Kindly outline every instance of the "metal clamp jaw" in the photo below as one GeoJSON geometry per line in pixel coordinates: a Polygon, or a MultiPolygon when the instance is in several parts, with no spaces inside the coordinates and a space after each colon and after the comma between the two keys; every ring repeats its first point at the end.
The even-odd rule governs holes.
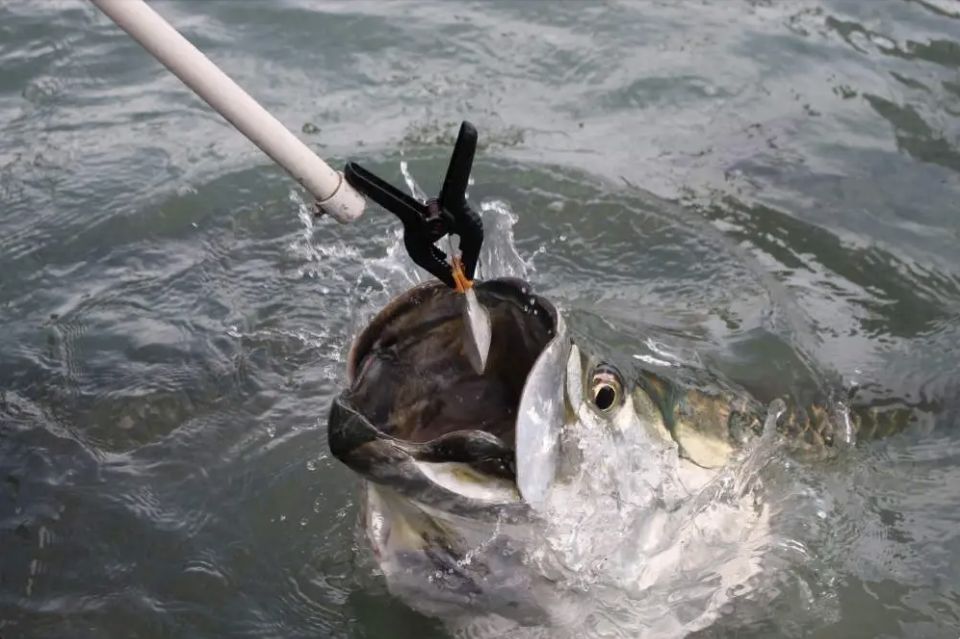
{"type": "Polygon", "coordinates": [[[481,217],[467,204],[466,191],[477,144],[478,134],[474,126],[465,120],[461,126],[439,196],[423,204],[354,162],[347,163],[344,172],[345,180],[359,192],[399,218],[404,228],[404,246],[413,261],[452,288],[456,288],[453,271],[445,253],[433,244],[447,234],[459,235],[462,266],[468,280],[473,280],[483,239],[483,227],[481,217]]]}

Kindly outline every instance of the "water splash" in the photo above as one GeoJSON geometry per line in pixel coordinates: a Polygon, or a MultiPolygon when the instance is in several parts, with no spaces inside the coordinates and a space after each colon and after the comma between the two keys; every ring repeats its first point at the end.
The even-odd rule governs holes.
{"type": "MultiPolygon", "coordinates": [[[[298,191],[292,189],[287,197],[296,208],[297,216],[301,223],[302,229],[288,247],[291,253],[303,263],[297,271],[298,277],[317,279],[325,282],[321,290],[322,294],[328,292],[330,285],[347,281],[342,274],[349,264],[363,261],[361,251],[341,240],[334,239],[327,242],[316,242],[314,237],[315,227],[315,215],[310,204],[306,202],[298,191]]],[[[336,238],[335,234],[330,237],[336,238]]]]}
{"type": "Polygon", "coordinates": [[[521,256],[516,246],[513,229],[519,219],[506,202],[499,200],[481,202],[480,209],[484,225],[485,236],[478,271],[478,278],[513,277],[529,280],[535,270],[532,257],[526,260],[521,256]]]}
{"type": "Polygon", "coordinates": [[[735,599],[765,587],[760,579],[770,549],[791,547],[794,553],[804,551],[802,542],[782,536],[773,529],[771,505],[764,502],[764,477],[777,473],[783,460],[775,425],[784,408],[782,402],[775,402],[768,408],[767,429],[725,468],[714,475],[704,474],[699,487],[691,488],[691,478],[698,471],[677,456],[676,445],[653,436],[635,418],[613,429],[587,422],[564,434],[564,447],[574,447],[580,468],[552,489],[547,508],[532,537],[536,540],[527,566],[546,578],[554,590],[549,625],[524,627],[491,617],[458,622],[454,635],[466,637],[557,638],[610,637],[682,637],[713,624],[735,599]]]}
{"type": "Polygon", "coordinates": [[[426,202],[428,198],[426,194],[416,181],[409,168],[408,162],[404,160],[400,162],[400,169],[412,197],[422,203],[426,202]]]}

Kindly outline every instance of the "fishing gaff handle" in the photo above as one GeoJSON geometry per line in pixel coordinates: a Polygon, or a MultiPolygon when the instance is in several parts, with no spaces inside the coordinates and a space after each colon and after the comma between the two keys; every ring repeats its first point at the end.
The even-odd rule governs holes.
{"type": "Polygon", "coordinates": [[[96,6],[237,129],[284,169],[316,198],[321,211],[329,214],[342,223],[353,221],[361,215],[365,207],[364,198],[343,177],[320,158],[142,0],[90,0],[96,6]]]}

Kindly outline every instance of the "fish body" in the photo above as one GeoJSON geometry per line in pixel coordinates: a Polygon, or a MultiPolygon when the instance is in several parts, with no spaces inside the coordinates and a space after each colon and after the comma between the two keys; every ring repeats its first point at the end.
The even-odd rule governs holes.
{"type": "MultiPolygon", "coordinates": [[[[731,459],[773,430],[814,451],[853,443],[859,432],[900,429],[908,420],[875,414],[836,420],[824,409],[797,410],[776,403],[773,410],[740,390],[717,383],[711,390],[685,388],[647,369],[627,379],[614,365],[574,344],[559,312],[521,280],[501,279],[478,282],[473,289],[489,317],[492,338],[482,373],[471,362],[471,344],[459,294],[437,282],[411,288],[387,305],[356,338],[348,359],[349,386],[334,401],[327,426],[330,452],[364,478],[362,527],[391,592],[422,612],[447,618],[488,613],[521,625],[562,626],[582,614],[586,591],[610,584],[638,597],[668,576],[713,561],[717,550],[701,544],[704,534],[720,545],[750,544],[752,530],[761,535],[770,513],[748,497],[722,511],[709,505],[710,487],[731,459]]],[[[749,578],[758,566],[749,552],[717,572],[726,590],[749,578]]]]}

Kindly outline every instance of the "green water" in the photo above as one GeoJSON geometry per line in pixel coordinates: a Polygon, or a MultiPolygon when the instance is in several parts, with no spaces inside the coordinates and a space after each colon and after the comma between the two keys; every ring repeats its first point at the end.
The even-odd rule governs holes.
{"type": "MultiPolygon", "coordinates": [[[[931,411],[934,424],[862,448],[839,464],[800,471],[824,513],[777,558],[765,587],[774,602],[761,609],[732,606],[706,636],[957,637],[960,632],[960,248],[960,3],[955,0],[689,0],[665,2],[338,2],[239,0],[151,3],[332,164],[355,158],[400,185],[402,160],[425,189],[436,191],[460,120],[472,120],[482,136],[470,195],[475,204],[500,200],[518,216],[515,224],[489,209],[488,260],[528,277],[592,344],[627,357],[661,351],[767,392],[816,389],[895,399],[931,411]]],[[[391,598],[367,563],[356,532],[358,481],[326,452],[326,411],[345,380],[345,351],[364,320],[418,276],[395,252],[398,224],[373,207],[353,226],[310,220],[293,183],[90,5],[80,0],[2,0],[0,8],[0,637],[443,637],[447,629],[391,598]]]]}

